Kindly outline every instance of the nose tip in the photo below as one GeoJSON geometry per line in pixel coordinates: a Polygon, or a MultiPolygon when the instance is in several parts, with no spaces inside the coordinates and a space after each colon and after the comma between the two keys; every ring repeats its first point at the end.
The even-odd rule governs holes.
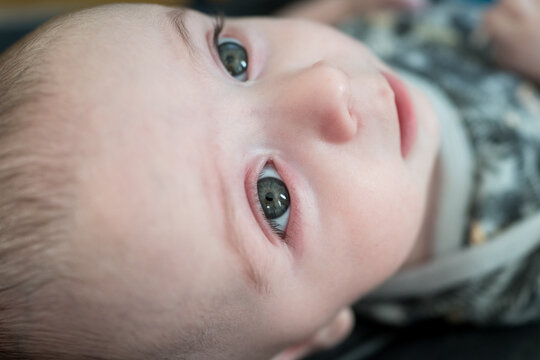
{"type": "Polygon", "coordinates": [[[277,82],[269,82],[268,90],[270,95],[272,108],[270,113],[281,115],[273,118],[272,124],[280,128],[280,133],[286,129],[292,134],[301,134],[305,136],[314,136],[325,142],[337,143],[349,141],[357,132],[357,121],[351,110],[351,86],[349,77],[343,70],[325,61],[320,61],[285,74],[281,77],[277,78],[277,82]]]}
{"type": "Polygon", "coordinates": [[[350,78],[343,70],[324,61],[319,61],[306,71],[307,83],[308,89],[311,93],[311,105],[313,110],[314,120],[318,125],[320,133],[327,141],[334,142],[345,142],[351,139],[356,134],[357,128],[357,122],[355,117],[351,110],[351,89],[350,78]]]}

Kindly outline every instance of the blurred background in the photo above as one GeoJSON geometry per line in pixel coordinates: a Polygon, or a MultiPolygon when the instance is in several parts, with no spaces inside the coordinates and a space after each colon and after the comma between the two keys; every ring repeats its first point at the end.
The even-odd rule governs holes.
{"type": "Polygon", "coordinates": [[[59,14],[83,8],[110,3],[127,2],[135,2],[156,3],[168,5],[179,5],[188,6],[206,12],[222,11],[227,15],[233,16],[263,14],[269,14],[287,3],[291,3],[293,1],[281,0],[132,0],[128,1],[122,0],[10,0],[0,0],[0,52],[48,19],[59,14]]]}
{"type": "MultiPolygon", "coordinates": [[[[204,12],[211,13],[221,11],[230,16],[257,15],[267,15],[272,13],[286,5],[297,2],[311,0],[128,0],[11,0],[0,0],[0,53],[23,36],[50,18],[63,13],[87,7],[116,2],[137,2],[156,3],[168,5],[179,5],[188,6],[204,12]]],[[[492,0],[429,0],[433,2],[446,1],[488,2],[492,0]]]]}

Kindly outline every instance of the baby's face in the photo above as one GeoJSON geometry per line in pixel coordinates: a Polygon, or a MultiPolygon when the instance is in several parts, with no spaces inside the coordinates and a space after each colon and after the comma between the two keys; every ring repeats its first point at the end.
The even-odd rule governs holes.
{"type": "Polygon", "coordinates": [[[125,5],[91,10],[67,20],[73,28],[53,57],[59,64],[54,75],[63,89],[71,89],[61,100],[76,109],[72,115],[81,132],[80,193],[77,205],[77,230],[80,236],[71,248],[74,270],[92,290],[84,299],[128,320],[141,331],[141,340],[173,338],[187,325],[204,322],[227,334],[222,341],[236,346],[237,356],[244,345],[267,355],[288,342],[302,339],[330,319],[337,311],[381,283],[403,263],[415,241],[423,217],[429,180],[439,141],[435,116],[423,97],[412,88],[404,88],[391,71],[358,42],[327,27],[300,21],[259,19],[227,20],[221,33],[214,35],[216,21],[199,13],[156,6],[125,5]]]}

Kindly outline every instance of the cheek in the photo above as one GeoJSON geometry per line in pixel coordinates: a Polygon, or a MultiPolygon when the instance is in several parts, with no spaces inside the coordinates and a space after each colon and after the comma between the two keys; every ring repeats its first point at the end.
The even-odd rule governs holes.
{"type": "Polygon", "coordinates": [[[374,274],[378,274],[382,280],[398,268],[405,259],[412,247],[415,241],[420,228],[423,211],[424,197],[412,181],[408,182],[402,177],[396,176],[386,183],[380,183],[386,187],[386,191],[381,191],[371,198],[371,206],[368,211],[364,211],[359,215],[364,217],[358,221],[357,231],[363,233],[365,241],[361,247],[366,256],[366,264],[370,264],[374,274]]]}
{"type": "Polygon", "coordinates": [[[319,281],[325,278],[337,291],[345,296],[349,295],[348,301],[353,301],[389,277],[404,261],[413,245],[419,230],[423,211],[424,195],[413,182],[407,177],[405,172],[391,171],[392,167],[386,167],[369,178],[365,177],[347,189],[333,192],[322,205],[324,211],[322,228],[321,251],[317,256],[325,261],[326,266],[323,272],[318,274],[319,281]]]}
{"type": "Polygon", "coordinates": [[[324,184],[330,191],[325,192],[319,187],[317,206],[319,214],[317,224],[311,224],[305,235],[306,245],[304,254],[292,278],[285,272],[278,282],[278,291],[266,301],[269,309],[265,323],[268,330],[283,341],[294,339],[300,341],[331,319],[339,309],[348,306],[387,278],[401,265],[411,248],[419,227],[423,206],[422,192],[399,171],[392,170],[390,165],[372,172],[370,179],[365,176],[346,188],[335,184],[351,184],[351,180],[344,182],[345,178],[335,179],[335,183],[327,179],[324,184]]]}
{"type": "Polygon", "coordinates": [[[362,250],[364,257],[371,257],[365,261],[370,264],[374,258],[378,260],[372,265],[385,264],[393,268],[399,265],[410,249],[420,226],[423,201],[422,197],[413,184],[404,183],[402,178],[396,176],[386,182],[377,183],[378,188],[385,187],[379,191],[363,195],[366,200],[366,208],[356,212],[358,217],[354,223],[354,229],[360,236],[355,238],[359,241],[358,250],[362,250]]]}

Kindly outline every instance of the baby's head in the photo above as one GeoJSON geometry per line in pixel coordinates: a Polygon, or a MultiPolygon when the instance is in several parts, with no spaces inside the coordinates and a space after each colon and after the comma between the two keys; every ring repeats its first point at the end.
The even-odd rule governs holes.
{"type": "Polygon", "coordinates": [[[257,19],[228,20],[219,34],[221,22],[191,11],[150,5],[115,5],[88,10],[53,21],[2,56],[0,68],[0,353],[76,358],[84,354],[98,358],[266,358],[303,339],[328,322],[341,309],[383,281],[406,261],[421,225],[438,140],[435,117],[422,96],[410,88],[417,121],[407,121],[408,97],[391,71],[359,43],[331,29],[307,22],[257,19]]]}

